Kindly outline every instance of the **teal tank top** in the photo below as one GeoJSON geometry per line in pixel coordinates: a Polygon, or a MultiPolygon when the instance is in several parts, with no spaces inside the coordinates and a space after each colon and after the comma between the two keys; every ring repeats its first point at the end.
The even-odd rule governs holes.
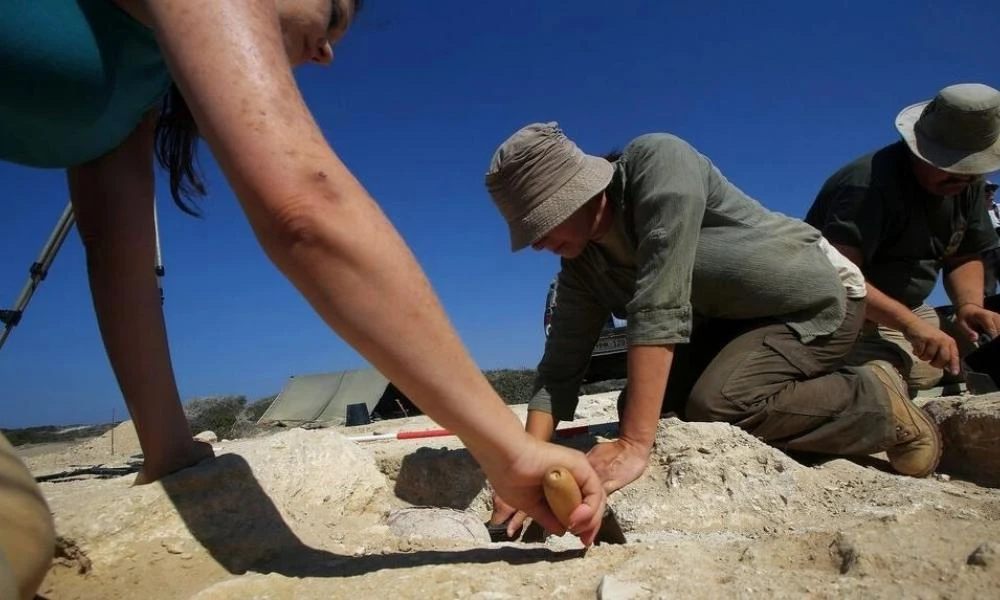
{"type": "Polygon", "coordinates": [[[120,145],[134,129],[148,110],[158,104],[168,89],[171,81],[166,65],[152,32],[109,0],[0,0],[0,159],[35,167],[62,168],[78,165],[100,156],[120,145]]]}

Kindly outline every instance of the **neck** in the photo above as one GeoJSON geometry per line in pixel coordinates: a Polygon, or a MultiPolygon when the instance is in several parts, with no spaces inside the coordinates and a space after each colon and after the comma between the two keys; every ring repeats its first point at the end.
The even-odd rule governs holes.
{"type": "Polygon", "coordinates": [[[601,193],[597,200],[598,204],[590,239],[593,240],[599,240],[603,238],[611,228],[613,217],[612,208],[605,193],[601,193]]]}

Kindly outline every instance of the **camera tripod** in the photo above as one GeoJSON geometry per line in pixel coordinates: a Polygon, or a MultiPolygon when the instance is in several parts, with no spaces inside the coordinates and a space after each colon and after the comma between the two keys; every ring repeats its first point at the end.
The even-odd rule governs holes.
{"type": "MultiPolygon", "coordinates": [[[[5,327],[0,335],[0,350],[2,348],[12,331],[20,322],[27,306],[38,287],[45,278],[58,252],[75,222],[75,218],[72,203],[68,203],[37,258],[29,267],[29,278],[11,309],[0,309],[0,322],[5,327]]],[[[156,210],[154,201],[154,224],[156,247],[154,267],[162,304],[164,298],[162,280],[165,273],[161,254],[156,210]]]]}

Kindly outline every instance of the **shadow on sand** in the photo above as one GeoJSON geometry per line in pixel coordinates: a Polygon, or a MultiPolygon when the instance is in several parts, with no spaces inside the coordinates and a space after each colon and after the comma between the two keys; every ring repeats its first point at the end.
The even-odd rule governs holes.
{"type": "Polygon", "coordinates": [[[365,556],[346,556],[306,546],[292,531],[254,476],[248,463],[238,455],[226,454],[160,480],[162,486],[190,532],[220,565],[233,574],[243,574],[250,571],[263,574],[274,573],[289,577],[351,577],[382,570],[460,563],[484,564],[501,562],[515,565],[542,562],[557,562],[583,557],[585,549],[559,551],[534,547],[477,548],[453,551],[423,551],[365,556]]]}

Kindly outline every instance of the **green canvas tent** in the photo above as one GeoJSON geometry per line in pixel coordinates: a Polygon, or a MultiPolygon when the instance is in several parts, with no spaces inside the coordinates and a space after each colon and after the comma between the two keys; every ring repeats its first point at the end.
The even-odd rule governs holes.
{"type": "Polygon", "coordinates": [[[292,376],[275,400],[257,422],[261,424],[296,426],[311,424],[326,426],[344,426],[346,419],[346,407],[351,404],[364,403],[371,414],[386,418],[403,415],[399,413],[419,414],[408,400],[377,370],[370,368],[330,373],[300,375],[292,376]]]}

